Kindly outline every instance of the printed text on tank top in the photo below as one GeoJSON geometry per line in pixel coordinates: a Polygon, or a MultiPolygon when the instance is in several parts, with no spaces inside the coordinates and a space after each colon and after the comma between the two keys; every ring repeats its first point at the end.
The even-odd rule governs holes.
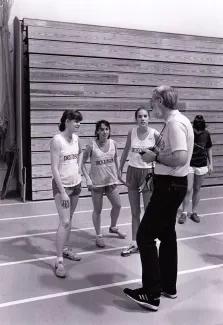
{"type": "Polygon", "coordinates": [[[81,182],[81,176],[79,172],[78,160],[79,148],[79,139],[77,135],[73,134],[71,139],[67,137],[66,137],[61,133],[54,136],[60,141],[60,148],[59,161],[58,168],[61,180],[64,187],[70,187],[75,186],[81,182]]]}
{"type": "MultiPolygon", "coordinates": [[[[78,158],[78,154],[71,154],[67,155],[64,155],[64,161],[71,160],[76,160],[77,162],[78,158]]],[[[65,137],[63,134],[60,134],[61,136],[65,141],[68,145],[69,146],[73,146],[73,136],[72,138],[68,137],[70,138],[65,137]]]]}
{"type": "Polygon", "coordinates": [[[151,128],[147,128],[146,137],[145,135],[142,137],[142,134],[138,133],[138,129],[137,127],[132,129],[131,136],[131,146],[129,154],[129,160],[128,164],[133,167],[140,168],[150,168],[152,167],[152,163],[146,163],[142,161],[141,155],[145,150],[153,147],[155,143],[155,129],[151,128]],[[143,138],[143,140],[141,139],[140,138],[143,138]]]}
{"type": "MultiPolygon", "coordinates": [[[[95,142],[95,143],[98,148],[102,153],[102,154],[106,154],[110,151],[111,151],[115,150],[111,148],[111,142],[109,138],[105,143],[100,143],[97,139],[95,142]],[[105,145],[103,146],[102,144],[103,144],[105,145]]],[[[109,165],[114,163],[114,157],[106,157],[102,158],[97,158],[95,161],[95,165],[100,166],[98,165],[102,166],[109,165]]]]}
{"type": "MultiPolygon", "coordinates": [[[[74,141],[73,136],[73,134],[71,138],[70,137],[66,137],[62,134],[64,133],[60,133],[61,137],[65,140],[65,143],[69,146],[73,146],[74,141]]],[[[73,160],[71,159],[78,160],[78,154],[71,154],[69,155],[64,155],[64,161],[69,160],[73,160]]]]}
{"type": "MultiPolygon", "coordinates": [[[[151,128],[148,128],[146,133],[142,133],[140,135],[139,128],[136,128],[136,136],[139,141],[144,141],[148,138],[150,137],[152,130],[151,128]],[[142,135],[143,135],[145,136],[142,137],[142,135]],[[146,134],[146,137],[145,135],[146,134]],[[141,138],[140,136],[141,135],[141,138]]],[[[131,151],[134,153],[139,153],[143,152],[145,148],[132,146],[131,151]]],[[[148,147],[147,149],[149,149],[148,147]]]]}
{"type": "Polygon", "coordinates": [[[69,155],[65,155],[64,157],[64,161],[69,160],[73,160],[71,159],[76,160],[78,159],[78,154],[71,154],[69,155]]]}
{"type": "Polygon", "coordinates": [[[106,186],[118,183],[117,174],[116,163],[115,165],[116,149],[115,143],[112,139],[108,139],[107,144],[104,148],[99,148],[99,145],[95,139],[92,143],[91,164],[90,172],[89,170],[89,175],[91,179],[94,186],[97,187],[106,186]]]}

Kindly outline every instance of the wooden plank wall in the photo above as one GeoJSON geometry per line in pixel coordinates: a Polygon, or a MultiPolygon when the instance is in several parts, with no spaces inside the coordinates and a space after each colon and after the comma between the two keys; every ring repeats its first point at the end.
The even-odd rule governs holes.
{"type": "MultiPolygon", "coordinates": [[[[57,125],[64,109],[78,109],[82,111],[84,120],[79,133],[83,147],[93,138],[95,122],[102,118],[109,120],[112,124],[112,137],[117,141],[120,155],[123,150],[128,130],[134,125],[134,111],[141,105],[148,107],[148,101],[155,86],[165,84],[178,88],[180,100],[179,109],[186,108],[185,114],[192,120],[196,114],[203,114],[208,124],[208,128],[212,135],[215,173],[206,179],[204,185],[216,185],[223,184],[223,90],[223,39],[124,29],[38,20],[24,19],[24,24],[27,28],[29,68],[31,136],[31,148],[32,200],[52,198],[49,144],[50,138],[59,131],[57,125]]],[[[151,120],[151,126],[160,130],[162,123],[156,120],[151,120]]],[[[82,195],[89,195],[83,180],[83,187],[82,195]]],[[[126,188],[120,185],[120,192],[125,192],[126,188]]]]}

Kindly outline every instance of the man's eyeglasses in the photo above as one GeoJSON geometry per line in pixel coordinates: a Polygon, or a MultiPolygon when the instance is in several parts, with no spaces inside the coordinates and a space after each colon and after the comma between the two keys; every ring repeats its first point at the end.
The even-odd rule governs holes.
{"type": "Polygon", "coordinates": [[[161,99],[161,97],[160,96],[156,96],[156,97],[152,99],[152,97],[149,101],[149,106],[150,110],[153,110],[154,109],[153,105],[153,101],[154,103],[157,99],[161,99]]]}

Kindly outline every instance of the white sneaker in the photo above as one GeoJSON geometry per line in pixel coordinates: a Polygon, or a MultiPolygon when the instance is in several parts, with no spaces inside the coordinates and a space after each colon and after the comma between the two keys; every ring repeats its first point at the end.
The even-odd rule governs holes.
{"type": "Polygon", "coordinates": [[[61,261],[55,264],[55,273],[57,277],[64,278],[66,277],[66,272],[62,261],[61,261]]]}
{"type": "Polygon", "coordinates": [[[96,245],[101,248],[104,248],[105,246],[105,245],[104,241],[103,236],[96,236],[96,245]]]}
{"type": "Polygon", "coordinates": [[[130,254],[138,253],[139,251],[138,247],[135,245],[131,243],[128,247],[127,247],[121,252],[121,256],[126,257],[132,255],[130,254]]]}
{"type": "Polygon", "coordinates": [[[66,250],[64,250],[63,253],[63,257],[74,261],[80,261],[81,259],[80,255],[79,255],[76,253],[75,253],[70,249],[66,250]]]}

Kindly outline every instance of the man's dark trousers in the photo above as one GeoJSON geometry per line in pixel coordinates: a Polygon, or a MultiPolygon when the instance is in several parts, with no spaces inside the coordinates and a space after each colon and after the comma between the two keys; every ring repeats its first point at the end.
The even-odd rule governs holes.
{"type": "Polygon", "coordinates": [[[166,175],[154,175],[154,190],[139,227],[137,234],[137,243],[140,254],[142,266],[142,280],[143,288],[146,292],[155,296],[159,297],[162,290],[168,293],[176,293],[177,271],[177,244],[175,227],[176,221],[177,211],[184,199],[187,189],[187,176],[182,177],[178,177],[166,175]],[[159,252],[159,257],[156,245],[156,241],[157,237],[160,241],[159,252]]]}

